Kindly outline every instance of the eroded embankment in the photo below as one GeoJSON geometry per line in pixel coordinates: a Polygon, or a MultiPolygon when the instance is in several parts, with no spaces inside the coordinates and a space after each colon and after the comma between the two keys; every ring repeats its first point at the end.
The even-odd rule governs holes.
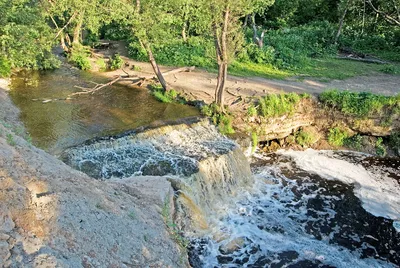
{"type": "MultiPolygon", "coordinates": [[[[253,136],[253,142],[259,143],[265,152],[271,152],[281,149],[293,148],[298,150],[302,150],[306,148],[323,149],[349,149],[374,154],[386,153],[389,155],[399,155],[399,151],[400,147],[391,142],[391,138],[400,136],[400,116],[398,104],[390,108],[384,105],[377,111],[372,110],[363,115],[354,115],[345,113],[336,107],[321,103],[317,97],[305,97],[300,99],[297,103],[293,104],[293,110],[284,113],[280,115],[268,116],[263,116],[258,113],[249,115],[249,110],[240,111],[234,114],[235,119],[234,125],[240,132],[244,132],[253,136]]],[[[274,109],[274,107],[267,107],[264,109],[274,109]]]]}

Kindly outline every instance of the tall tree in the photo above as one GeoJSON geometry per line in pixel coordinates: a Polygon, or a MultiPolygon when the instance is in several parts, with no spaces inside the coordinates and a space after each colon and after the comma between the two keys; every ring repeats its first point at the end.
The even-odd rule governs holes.
{"type": "Polygon", "coordinates": [[[8,74],[10,68],[19,68],[23,67],[37,69],[47,69],[57,66],[57,61],[51,53],[51,49],[54,44],[52,37],[54,31],[47,25],[42,7],[38,2],[26,0],[17,0],[13,1],[5,0],[0,0],[0,68],[8,68],[4,72],[0,70],[4,76],[8,74]]]}
{"type": "Polygon", "coordinates": [[[178,0],[166,0],[161,3],[156,0],[148,0],[144,1],[136,0],[135,11],[133,19],[133,34],[147,54],[151,65],[156,76],[165,91],[170,90],[170,87],[164,77],[156,61],[152,48],[153,44],[160,44],[172,38],[176,38],[176,34],[174,26],[176,12],[179,2],[178,0]]]}
{"type": "Polygon", "coordinates": [[[217,84],[215,92],[215,102],[223,111],[224,107],[224,96],[229,64],[234,58],[237,51],[239,50],[243,43],[243,34],[241,26],[240,19],[250,14],[252,14],[261,7],[265,7],[272,4],[274,0],[218,0],[216,1],[204,0],[205,6],[209,11],[211,15],[210,27],[213,31],[217,65],[218,65],[218,71],[217,84]]]}

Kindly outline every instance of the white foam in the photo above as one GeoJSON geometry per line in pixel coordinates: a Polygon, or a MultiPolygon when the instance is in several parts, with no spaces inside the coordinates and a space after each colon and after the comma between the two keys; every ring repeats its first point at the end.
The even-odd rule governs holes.
{"type": "Polygon", "coordinates": [[[283,155],[290,156],[296,163],[303,170],[317,174],[322,177],[329,180],[338,180],[348,184],[354,184],[355,188],[355,195],[361,200],[363,208],[373,215],[395,220],[400,219],[400,186],[398,182],[386,175],[375,172],[370,172],[360,165],[353,164],[343,160],[337,159],[332,156],[332,152],[328,151],[317,151],[309,149],[305,151],[280,151],[279,153],[283,155]]]}

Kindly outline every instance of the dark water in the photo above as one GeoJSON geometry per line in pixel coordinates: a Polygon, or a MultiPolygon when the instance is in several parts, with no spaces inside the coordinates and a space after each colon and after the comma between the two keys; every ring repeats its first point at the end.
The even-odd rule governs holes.
{"type": "MultiPolygon", "coordinates": [[[[400,233],[393,227],[393,220],[375,216],[364,209],[361,200],[354,195],[354,184],[347,184],[337,180],[328,180],[316,174],[302,170],[288,156],[272,155],[269,159],[258,159],[253,164],[253,172],[256,177],[256,184],[253,192],[245,193],[238,199],[234,205],[228,206],[227,215],[216,222],[212,235],[193,240],[190,247],[190,260],[193,267],[391,267],[400,267],[400,233]]],[[[338,153],[333,157],[356,164],[360,164],[368,170],[379,170],[383,178],[398,180],[400,175],[400,165],[398,160],[361,157],[352,154],[338,153]]]]}
{"type": "Polygon", "coordinates": [[[133,88],[115,85],[105,88],[92,95],[82,95],[72,100],[43,103],[39,101],[33,101],[33,99],[47,99],[66,98],[68,94],[81,90],[73,86],[94,87],[88,81],[103,82],[108,80],[89,73],[67,67],[63,67],[57,70],[43,72],[37,71],[21,72],[12,77],[10,96],[21,111],[21,118],[30,134],[35,145],[52,153],[57,154],[66,148],[97,136],[112,135],[141,126],[146,125],[158,120],[171,120],[190,116],[199,115],[196,108],[177,104],[170,104],[160,103],[149,94],[147,89],[139,88],[133,88]]]}

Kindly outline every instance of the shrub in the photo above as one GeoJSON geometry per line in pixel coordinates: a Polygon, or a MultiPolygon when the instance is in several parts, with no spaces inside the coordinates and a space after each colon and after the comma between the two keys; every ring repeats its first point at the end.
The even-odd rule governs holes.
{"type": "Polygon", "coordinates": [[[396,153],[397,154],[400,156],[400,132],[396,132],[398,133],[392,133],[390,136],[389,140],[389,144],[396,153]]]}
{"type": "Polygon", "coordinates": [[[347,132],[337,127],[334,128],[329,130],[328,137],[328,141],[330,145],[334,146],[339,147],[344,145],[346,139],[349,136],[347,132]]]}
{"type": "Polygon", "coordinates": [[[210,117],[213,123],[218,126],[219,129],[222,134],[231,134],[235,133],[235,132],[232,126],[232,118],[230,114],[223,113],[220,108],[219,106],[214,103],[210,105],[204,105],[201,110],[202,114],[206,115],[206,116],[210,117]]]}
{"type": "Polygon", "coordinates": [[[96,60],[96,64],[98,67],[100,72],[101,71],[106,71],[107,69],[107,65],[104,59],[102,58],[100,58],[96,60]]]}
{"type": "Polygon", "coordinates": [[[315,140],[313,133],[302,130],[301,130],[297,133],[296,137],[296,141],[299,145],[303,147],[307,147],[313,144],[315,140]]]}
{"type": "Polygon", "coordinates": [[[400,68],[393,65],[385,65],[384,67],[379,70],[382,72],[388,74],[399,74],[400,72],[400,68]]]}
{"type": "Polygon", "coordinates": [[[169,103],[174,102],[177,98],[178,97],[178,93],[174,90],[172,89],[168,91],[164,91],[162,87],[160,86],[153,86],[155,85],[151,86],[153,96],[159,101],[165,103],[169,103]]]}
{"type": "Polygon", "coordinates": [[[121,68],[124,62],[120,55],[117,53],[115,54],[114,54],[110,62],[110,69],[112,70],[116,70],[121,68]]]}
{"type": "Polygon", "coordinates": [[[386,150],[382,143],[383,143],[383,140],[380,136],[377,140],[375,145],[376,153],[379,156],[385,156],[386,154],[386,150]]]}
{"type": "Polygon", "coordinates": [[[91,65],[89,59],[90,52],[89,48],[86,47],[81,45],[74,45],[72,49],[70,54],[68,56],[68,60],[76,65],[79,69],[84,70],[89,70],[91,69],[91,65]]]}
{"type": "Polygon", "coordinates": [[[1,56],[0,57],[0,77],[8,77],[11,73],[11,65],[10,63],[5,57],[1,56]]]}
{"type": "Polygon", "coordinates": [[[294,113],[301,98],[298,94],[294,93],[288,93],[286,94],[270,94],[260,99],[259,104],[259,114],[264,117],[274,117],[286,115],[291,115],[294,113]]]}
{"type": "Polygon", "coordinates": [[[351,137],[345,139],[344,141],[344,145],[348,147],[353,149],[360,150],[362,147],[362,136],[358,134],[351,137]]]}
{"type": "Polygon", "coordinates": [[[257,114],[257,108],[253,105],[255,104],[251,104],[248,109],[247,111],[247,115],[251,117],[256,116],[257,114]]]}

